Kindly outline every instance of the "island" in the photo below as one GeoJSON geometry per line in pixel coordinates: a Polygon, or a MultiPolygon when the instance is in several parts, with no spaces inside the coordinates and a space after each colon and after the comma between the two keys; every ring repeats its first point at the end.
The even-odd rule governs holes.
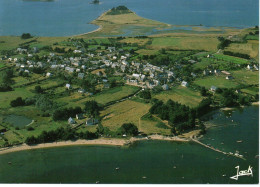
{"type": "Polygon", "coordinates": [[[189,30],[174,29],[180,27],[143,18],[124,6],[118,6],[106,12],[91,23],[100,26],[98,30],[80,35],[67,37],[36,37],[28,33],[18,36],[0,36],[0,137],[1,153],[37,148],[71,145],[94,144],[123,146],[140,140],[155,139],[174,141],[194,141],[198,143],[198,138],[207,132],[205,115],[214,110],[221,108],[240,107],[257,103],[259,99],[258,91],[259,87],[258,60],[259,30],[258,26],[245,29],[227,28],[207,28],[200,26],[186,26],[189,30]]]}

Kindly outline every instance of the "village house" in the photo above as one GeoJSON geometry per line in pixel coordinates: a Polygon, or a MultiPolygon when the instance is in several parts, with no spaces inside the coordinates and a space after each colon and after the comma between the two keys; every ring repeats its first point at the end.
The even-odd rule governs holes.
{"type": "Polygon", "coordinates": [[[226,80],[230,80],[234,78],[233,77],[229,75],[229,76],[226,77],[226,80]]]}
{"type": "Polygon", "coordinates": [[[67,83],[65,87],[68,89],[71,89],[72,88],[70,84],[67,83]]]}
{"type": "Polygon", "coordinates": [[[85,93],[85,90],[81,88],[78,90],[78,93],[85,93]]]}
{"type": "Polygon", "coordinates": [[[91,118],[87,120],[86,121],[86,125],[93,125],[98,124],[99,121],[97,120],[99,119],[91,118]]]}
{"type": "Polygon", "coordinates": [[[230,75],[232,74],[226,71],[222,71],[220,72],[226,75],[230,75]]]}
{"type": "Polygon", "coordinates": [[[215,92],[217,89],[217,87],[213,86],[211,86],[210,91],[215,92]]]}
{"type": "Polygon", "coordinates": [[[48,72],[46,73],[46,77],[51,77],[52,75],[52,73],[48,72]]]}
{"type": "Polygon", "coordinates": [[[74,119],[71,117],[68,119],[68,124],[75,124],[76,123],[74,119]]]}
{"type": "Polygon", "coordinates": [[[76,119],[81,120],[79,119],[84,119],[84,117],[82,113],[78,114],[76,114],[76,119]]]}
{"type": "Polygon", "coordinates": [[[247,69],[250,70],[254,69],[253,68],[251,65],[247,65],[247,69]]]}
{"type": "Polygon", "coordinates": [[[182,81],[181,86],[186,87],[189,85],[188,82],[184,81],[182,81]]]}
{"type": "Polygon", "coordinates": [[[162,87],[163,90],[169,90],[169,86],[166,84],[165,83],[162,87]]]}

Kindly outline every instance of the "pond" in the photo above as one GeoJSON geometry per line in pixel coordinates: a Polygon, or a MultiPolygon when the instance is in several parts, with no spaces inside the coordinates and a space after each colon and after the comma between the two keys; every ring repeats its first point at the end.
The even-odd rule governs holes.
{"type": "Polygon", "coordinates": [[[19,127],[20,128],[24,127],[32,122],[32,119],[26,118],[28,117],[17,115],[12,114],[7,116],[6,116],[4,120],[4,122],[10,123],[11,124],[15,127],[19,127]]]}

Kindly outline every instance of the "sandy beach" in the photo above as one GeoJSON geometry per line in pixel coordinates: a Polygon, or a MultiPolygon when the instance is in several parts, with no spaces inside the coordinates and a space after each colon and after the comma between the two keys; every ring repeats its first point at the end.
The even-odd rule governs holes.
{"type": "Polygon", "coordinates": [[[128,139],[105,138],[101,138],[92,140],[83,140],[69,141],[65,141],[49,143],[45,143],[34,145],[28,145],[24,143],[24,144],[16,146],[10,147],[0,148],[0,155],[3,154],[27,150],[38,149],[47,148],[58,147],[67,146],[86,145],[102,145],[121,146],[129,145],[132,143],[143,140],[160,140],[175,141],[188,142],[189,140],[190,139],[175,137],[167,137],[160,135],[152,135],[147,137],[141,138],[137,138],[133,137],[128,140],[128,139]]]}

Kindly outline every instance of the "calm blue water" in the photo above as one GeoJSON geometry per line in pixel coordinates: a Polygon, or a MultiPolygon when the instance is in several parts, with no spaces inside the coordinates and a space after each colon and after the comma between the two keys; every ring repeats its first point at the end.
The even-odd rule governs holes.
{"type": "Polygon", "coordinates": [[[215,147],[228,152],[234,152],[237,150],[247,159],[244,160],[219,153],[192,142],[187,143],[160,141],[142,141],[128,148],[108,146],[77,146],[30,150],[0,155],[0,183],[94,183],[99,180],[102,183],[126,183],[185,184],[204,184],[208,183],[213,184],[250,184],[259,182],[259,158],[255,155],[259,155],[259,133],[259,107],[247,107],[242,110],[236,110],[230,114],[225,115],[221,112],[215,112],[213,120],[209,121],[218,126],[210,129],[201,141],[205,143],[209,143],[215,147]],[[253,169],[253,177],[249,176],[241,176],[237,181],[229,178],[236,174],[235,166],[240,166],[240,170],[246,170],[250,164],[253,169]],[[243,142],[237,144],[237,140],[242,140],[243,142]],[[118,171],[114,168],[121,167],[118,171]]]}
{"type": "Polygon", "coordinates": [[[244,28],[258,25],[258,0],[159,0],[102,0],[102,4],[98,5],[90,4],[91,0],[55,0],[50,2],[34,1],[12,0],[0,0],[0,35],[20,35],[23,33],[28,32],[40,36],[66,36],[80,34],[94,30],[98,27],[88,23],[95,19],[105,11],[119,5],[124,5],[138,14],[143,17],[175,25],[197,25],[202,24],[205,26],[223,26],[244,28]]]}

